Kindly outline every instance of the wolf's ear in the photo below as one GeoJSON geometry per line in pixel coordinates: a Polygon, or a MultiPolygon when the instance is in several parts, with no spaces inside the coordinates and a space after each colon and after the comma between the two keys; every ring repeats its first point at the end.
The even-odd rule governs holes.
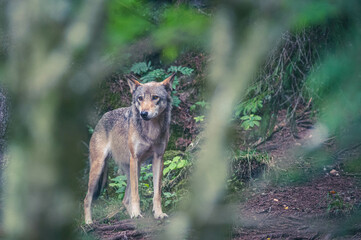
{"type": "Polygon", "coordinates": [[[132,94],[137,88],[138,87],[142,85],[135,76],[131,75],[127,76],[126,75],[127,82],[128,80],[128,86],[129,84],[132,94]]]}
{"type": "Polygon", "coordinates": [[[161,82],[162,85],[165,86],[166,90],[170,92],[172,91],[172,86],[174,78],[176,74],[177,73],[173,73],[173,74],[161,82]]]}

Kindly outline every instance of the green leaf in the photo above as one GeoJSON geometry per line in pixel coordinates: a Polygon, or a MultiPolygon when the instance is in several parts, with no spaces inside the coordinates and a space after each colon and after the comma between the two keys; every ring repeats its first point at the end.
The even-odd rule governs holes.
{"type": "Polygon", "coordinates": [[[164,12],[161,24],[152,32],[155,43],[157,47],[160,47],[166,50],[163,53],[165,57],[171,57],[167,60],[171,60],[175,58],[183,48],[182,45],[186,42],[203,41],[210,19],[197,11],[196,9],[185,7],[181,5],[176,8],[169,8],[164,12]]]}
{"type": "Polygon", "coordinates": [[[204,121],[204,115],[202,115],[200,116],[194,117],[194,118],[196,122],[200,122],[204,121]]]}
{"type": "Polygon", "coordinates": [[[180,169],[178,168],[183,168],[186,164],[187,163],[186,160],[182,160],[178,163],[177,168],[180,169]]]}
{"type": "Polygon", "coordinates": [[[142,77],[141,78],[142,83],[145,83],[153,81],[162,80],[165,78],[165,74],[166,75],[164,70],[162,69],[156,69],[150,72],[146,75],[142,77]]]}
{"type": "Polygon", "coordinates": [[[169,206],[167,205],[171,204],[172,200],[166,200],[164,204],[165,206],[169,206]]]}
{"type": "Polygon", "coordinates": [[[181,101],[178,96],[172,95],[172,102],[173,106],[178,107],[179,107],[179,106],[181,102],[181,101]]]}
{"type": "Polygon", "coordinates": [[[171,196],[171,193],[169,192],[163,192],[163,195],[167,198],[171,196]]]}
{"type": "Polygon", "coordinates": [[[190,68],[186,67],[178,66],[172,66],[168,68],[167,72],[179,72],[183,74],[183,75],[187,75],[187,76],[191,75],[191,74],[194,70],[190,68]]]}
{"type": "Polygon", "coordinates": [[[173,162],[169,165],[169,169],[172,170],[174,170],[177,166],[177,164],[173,162]]]}
{"type": "Polygon", "coordinates": [[[254,119],[259,121],[260,120],[262,119],[260,116],[256,115],[255,114],[254,119]]]}
{"type": "Polygon", "coordinates": [[[149,60],[148,65],[146,62],[142,62],[134,63],[131,68],[130,71],[140,75],[145,73],[151,70],[152,70],[151,63],[149,60]]]}
{"type": "Polygon", "coordinates": [[[166,175],[170,170],[170,168],[168,167],[163,170],[163,175],[166,175]]]}
{"type": "Polygon", "coordinates": [[[203,101],[196,102],[195,104],[201,106],[203,108],[207,108],[209,104],[208,102],[207,104],[207,102],[203,100],[203,101]]]}

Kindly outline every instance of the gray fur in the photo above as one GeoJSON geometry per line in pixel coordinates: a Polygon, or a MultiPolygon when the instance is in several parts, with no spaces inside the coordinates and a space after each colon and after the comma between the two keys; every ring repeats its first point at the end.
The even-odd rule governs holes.
{"type": "Polygon", "coordinates": [[[91,167],[89,177],[88,192],[84,201],[85,219],[86,223],[92,223],[90,208],[93,196],[99,183],[104,187],[104,178],[101,180],[101,176],[106,167],[106,158],[110,153],[117,164],[125,174],[128,180],[127,187],[123,202],[131,217],[141,217],[139,205],[138,182],[140,164],[147,159],[153,157],[153,162],[154,188],[153,209],[155,218],[163,218],[168,216],[162,212],[160,195],[161,187],[161,173],[163,166],[163,155],[169,139],[169,128],[171,115],[172,103],[169,89],[171,88],[174,74],[160,83],[152,82],[145,84],[141,84],[135,79],[128,79],[129,85],[133,94],[131,107],[119,108],[104,114],[98,123],[91,138],[89,146],[91,167]],[[141,117],[141,111],[146,111],[150,117],[145,119],[141,117]]]}

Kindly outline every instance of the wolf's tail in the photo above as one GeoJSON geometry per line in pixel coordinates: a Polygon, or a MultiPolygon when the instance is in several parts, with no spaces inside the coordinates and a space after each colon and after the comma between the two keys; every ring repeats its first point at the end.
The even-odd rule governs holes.
{"type": "Polygon", "coordinates": [[[108,168],[107,159],[105,159],[105,161],[103,169],[101,175],[99,179],[93,195],[93,198],[94,200],[98,198],[102,192],[102,190],[106,187],[107,183],[108,173],[108,168]]]}

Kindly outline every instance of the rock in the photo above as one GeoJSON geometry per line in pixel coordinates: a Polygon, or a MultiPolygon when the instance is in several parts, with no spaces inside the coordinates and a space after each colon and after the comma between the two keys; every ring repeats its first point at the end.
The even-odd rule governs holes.
{"type": "Polygon", "coordinates": [[[335,176],[339,176],[339,172],[337,170],[333,169],[330,171],[330,175],[335,176]]]}

